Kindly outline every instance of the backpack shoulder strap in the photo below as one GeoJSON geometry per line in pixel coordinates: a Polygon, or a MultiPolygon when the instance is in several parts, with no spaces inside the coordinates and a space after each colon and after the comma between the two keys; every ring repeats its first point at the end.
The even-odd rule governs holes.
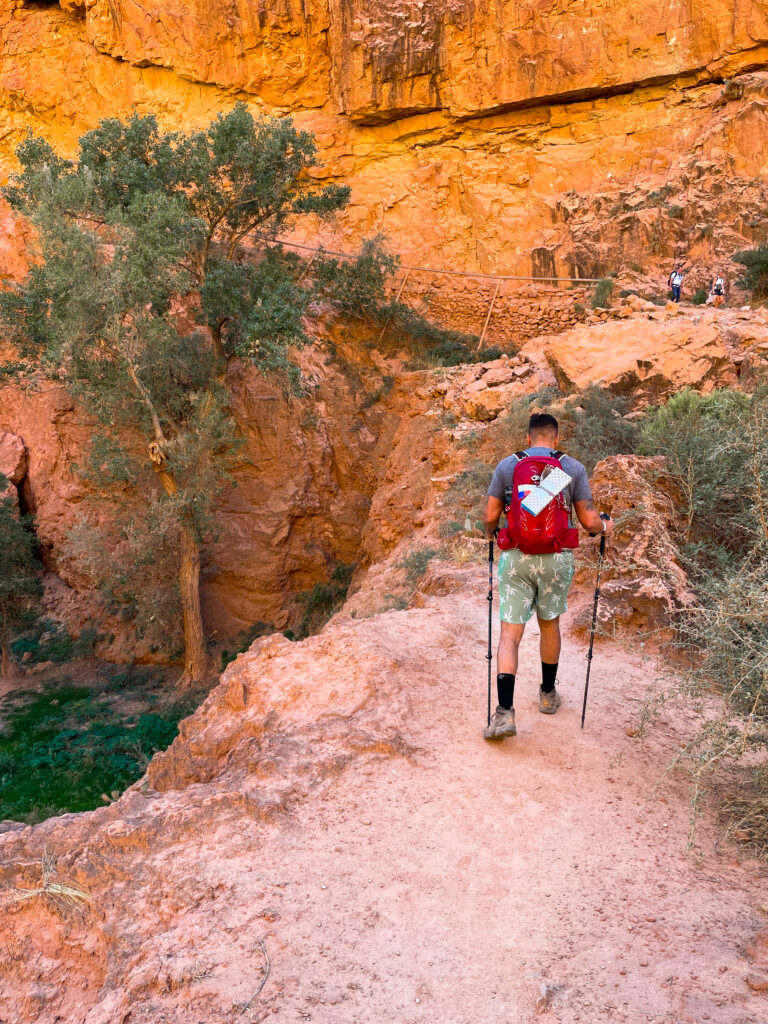
{"type": "Polygon", "coordinates": [[[551,458],[556,458],[559,462],[562,458],[566,453],[562,451],[557,450],[552,450],[550,454],[551,458]]]}
{"type": "Polygon", "coordinates": [[[514,457],[518,460],[518,462],[523,460],[523,459],[528,457],[523,449],[514,453],[514,457]]]}

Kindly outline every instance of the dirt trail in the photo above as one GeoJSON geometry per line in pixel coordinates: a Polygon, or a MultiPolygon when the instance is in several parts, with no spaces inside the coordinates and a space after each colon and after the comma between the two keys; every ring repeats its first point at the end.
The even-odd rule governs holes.
{"type": "Polygon", "coordinates": [[[180,772],[205,759],[212,780],[162,794],[133,792],[91,817],[90,846],[71,819],[8,835],[0,856],[31,857],[42,842],[54,843],[73,873],[91,887],[114,873],[102,905],[104,948],[92,961],[108,965],[92,1012],[73,998],[63,1019],[73,1023],[132,1022],[312,1021],[316,1024],[520,1024],[546,1017],[557,1022],[650,1021],[677,1024],[750,1024],[768,1018],[768,999],[747,989],[744,948],[761,926],[759,872],[755,863],[741,865],[707,820],[700,825],[698,854],[685,856],[689,794],[679,779],[653,789],[675,742],[667,725],[643,744],[624,732],[639,699],[657,682],[654,664],[603,644],[596,652],[586,730],[579,732],[585,645],[566,639],[559,675],[565,704],[554,718],[538,714],[538,638],[530,627],[523,642],[517,700],[519,736],[495,745],[480,738],[485,716],[484,596],[481,572],[469,570],[470,583],[457,593],[424,599],[429,607],[389,613],[365,621],[335,620],[321,637],[244,657],[194,720],[163,771],[180,772]],[[273,705],[279,688],[284,704],[272,711],[270,744],[262,735],[256,765],[251,728],[225,741],[223,728],[242,729],[255,697],[236,710],[241,678],[258,679],[259,699],[273,705]],[[290,796],[274,798],[288,813],[243,813],[241,793],[249,786],[278,793],[283,778],[290,796]],[[272,961],[268,982],[244,1015],[230,1008],[255,992],[262,975],[261,938],[272,961]],[[226,783],[212,768],[214,754],[226,768],[226,783]]]}
{"type": "Polygon", "coordinates": [[[663,742],[642,746],[625,735],[634,708],[655,677],[654,666],[602,645],[595,659],[587,729],[578,731],[585,662],[583,645],[566,640],[560,675],[565,706],[552,718],[538,713],[538,633],[529,627],[522,648],[517,704],[518,736],[494,745],[479,738],[484,721],[483,601],[479,590],[474,600],[460,599],[451,610],[455,644],[444,650],[430,649],[429,634],[412,611],[401,627],[403,646],[422,643],[433,667],[430,679],[410,693],[410,737],[421,749],[414,761],[374,765],[338,789],[332,802],[302,815],[298,831],[281,833],[265,852],[269,866],[288,882],[298,913],[287,913],[279,937],[292,951],[293,973],[302,980],[307,1019],[316,1021],[517,1022],[535,1019],[537,1001],[558,1021],[642,1020],[752,1022],[768,1014],[768,1002],[747,992],[739,947],[758,925],[749,875],[727,855],[715,855],[706,825],[701,826],[702,863],[684,853],[689,814],[686,790],[678,784],[653,790],[664,765],[663,742]]]}

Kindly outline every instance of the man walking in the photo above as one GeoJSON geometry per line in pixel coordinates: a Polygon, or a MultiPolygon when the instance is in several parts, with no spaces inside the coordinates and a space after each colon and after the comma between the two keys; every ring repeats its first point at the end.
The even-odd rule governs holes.
{"type": "Polygon", "coordinates": [[[681,296],[681,289],[683,281],[683,274],[679,266],[675,266],[668,279],[668,284],[672,292],[672,301],[679,303],[681,296]]]}
{"type": "Polygon", "coordinates": [[[498,706],[483,737],[494,740],[515,735],[514,689],[518,666],[518,651],[527,621],[536,610],[539,625],[542,680],[539,692],[539,710],[545,714],[556,714],[561,699],[555,686],[561,647],[559,617],[567,609],[567,596],[574,572],[573,548],[578,544],[577,532],[573,527],[573,511],[586,531],[610,533],[613,521],[601,519],[592,501],[591,489],[584,465],[557,450],[559,427],[554,415],[538,413],[529,417],[528,448],[502,460],[496,468],[490,484],[483,521],[488,539],[495,537],[502,511],[507,511],[508,528],[499,535],[499,546],[503,548],[498,567],[501,631],[497,657],[498,706]],[[533,507],[542,483],[548,491],[556,491],[556,483],[547,488],[548,480],[564,482],[568,484],[548,502],[545,490],[541,511],[532,514],[525,510],[526,503],[533,507]]]}

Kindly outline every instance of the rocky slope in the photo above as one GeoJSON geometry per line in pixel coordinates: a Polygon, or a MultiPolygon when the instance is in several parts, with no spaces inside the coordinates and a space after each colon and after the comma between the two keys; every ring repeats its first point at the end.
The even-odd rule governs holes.
{"type": "MultiPolygon", "coordinates": [[[[210,566],[203,587],[206,627],[228,637],[259,621],[285,627],[292,596],[328,579],[337,564],[358,566],[353,593],[372,567],[378,582],[358,608],[363,613],[397,599],[404,574],[396,565],[413,548],[443,545],[440,529],[456,514],[443,504],[444,496],[468,461],[463,439],[472,431],[479,436],[520,397],[557,382],[569,394],[596,382],[617,394],[630,395],[639,408],[684,387],[734,386],[768,355],[768,316],[759,310],[666,310],[629,299],[617,318],[530,340],[516,357],[452,368],[397,372],[398,360],[382,365],[333,361],[323,345],[305,356],[304,372],[312,386],[309,399],[289,403],[254,372],[235,367],[230,382],[234,411],[246,444],[233,489],[222,492],[218,508],[219,537],[206,553],[210,566]],[[385,388],[381,370],[392,371],[385,388]]],[[[89,493],[75,469],[88,438],[89,422],[61,388],[49,384],[39,390],[0,389],[0,430],[6,431],[8,452],[22,451],[25,460],[8,469],[24,509],[34,512],[46,563],[65,585],[50,581],[50,610],[68,623],[75,634],[95,620],[115,642],[98,650],[109,658],[148,657],[121,623],[98,609],[76,562],[66,556],[66,538],[89,493]]],[[[485,456],[490,465],[508,453],[504,443],[520,444],[518,438],[491,443],[485,456]]],[[[670,607],[664,596],[656,611],[670,607]]]]}

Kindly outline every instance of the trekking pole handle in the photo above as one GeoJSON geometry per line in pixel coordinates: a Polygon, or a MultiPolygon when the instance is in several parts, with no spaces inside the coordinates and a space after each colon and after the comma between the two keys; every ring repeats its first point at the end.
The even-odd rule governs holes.
{"type": "MultiPolygon", "coordinates": [[[[600,519],[604,521],[610,521],[611,516],[604,512],[600,514],[600,519]]],[[[603,531],[601,543],[601,548],[604,552],[604,548],[606,533],[603,531]]],[[[589,535],[591,538],[599,535],[597,533],[590,532],[589,535]]]]}

